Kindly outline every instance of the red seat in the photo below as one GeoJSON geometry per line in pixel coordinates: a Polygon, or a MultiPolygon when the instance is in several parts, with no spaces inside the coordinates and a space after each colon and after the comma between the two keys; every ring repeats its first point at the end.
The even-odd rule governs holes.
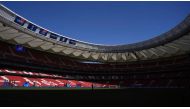
{"type": "Polygon", "coordinates": [[[11,76],[8,75],[4,76],[1,77],[7,78],[9,81],[16,81],[14,82],[18,85],[16,86],[23,86],[23,83],[26,81],[22,78],[24,77],[18,76],[11,76]]]}

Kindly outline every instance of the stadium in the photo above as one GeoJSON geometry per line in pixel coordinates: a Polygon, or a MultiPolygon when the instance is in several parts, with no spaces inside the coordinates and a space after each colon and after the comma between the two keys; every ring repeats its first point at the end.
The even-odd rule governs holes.
{"type": "Polygon", "coordinates": [[[90,43],[78,40],[53,32],[38,25],[17,14],[6,7],[0,4],[0,81],[1,90],[7,91],[12,90],[68,90],[66,91],[77,90],[97,91],[103,90],[105,91],[127,89],[143,89],[148,88],[159,89],[163,88],[170,89],[186,89],[190,88],[190,73],[189,75],[190,67],[190,16],[188,16],[180,23],[169,31],[151,39],[136,43],[120,45],[103,45],[90,43]]]}

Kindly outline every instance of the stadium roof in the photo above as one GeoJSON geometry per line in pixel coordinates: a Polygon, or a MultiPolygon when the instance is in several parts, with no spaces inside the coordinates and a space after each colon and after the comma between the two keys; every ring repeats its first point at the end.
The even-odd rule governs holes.
{"type": "Polygon", "coordinates": [[[167,57],[184,54],[190,52],[190,16],[188,16],[179,24],[174,28],[167,32],[161,35],[151,39],[137,43],[122,45],[111,46],[94,44],[86,42],[81,41],[55,33],[40,26],[30,21],[15,13],[9,9],[2,5],[0,5],[0,39],[7,42],[15,44],[21,44],[24,46],[39,50],[68,56],[86,60],[106,62],[125,62],[141,60],[146,60],[159,58],[163,57],[167,57]]]}

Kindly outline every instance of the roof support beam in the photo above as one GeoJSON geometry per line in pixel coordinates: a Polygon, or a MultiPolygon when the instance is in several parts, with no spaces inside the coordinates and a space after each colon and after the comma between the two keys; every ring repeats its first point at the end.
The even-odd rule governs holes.
{"type": "Polygon", "coordinates": [[[158,49],[167,54],[169,53],[164,49],[161,47],[157,47],[157,49],[158,49]]]}
{"type": "Polygon", "coordinates": [[[124,61],[126,61],[126,53],[122,53],[121,56],[124,61]]]}
{"type": "Polygon", "coordinates": [[[88,51],[84,51],[81,55],[85,58],[89,58],[91,54],[92,53],[88,51]]]}
{"type": "Polygon", "coordinates": [[[132,52],[130,53],[132,57],[136,60],[139,59],[136,54],[135,52],[132,52]]]}
{"type": "Polygon", "coordinates": [[[176,50],[179,50],[179,48],[173,45],[164,45],[171,48],[172,48],[176,50]]]}
{"type": "Polygon", "coordinates": [[[147,56],[144,52],[140,51],[138,52],[146,58],[149,58],[147,56]]]}
{"type": "Polygon", "coordinates": [[[159,55],[155,52],[151,49],[153,48],[149,49],[147,50],[156,56],[159,57],[159,55]]]}
{"type": "Polygon", "coordinates": [[[25,34],[23,33],[10,33],[12,34],[6,33],[8,34],[0,34],[0,37],[4,39],[5,40],[10,40],[14,38],[18,37],[25,34]]]}

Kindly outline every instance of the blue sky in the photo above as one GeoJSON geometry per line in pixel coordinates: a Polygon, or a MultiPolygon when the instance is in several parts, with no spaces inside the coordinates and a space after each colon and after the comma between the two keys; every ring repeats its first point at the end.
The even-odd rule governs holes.
{"type": "Polygon", "coordinates": [[[67,2],[36,2],[2,2],[1,3],[22,16],[35,23],[43,27],[60,34],[76,39],[89,42],[100,44],[106,44],[110,45],[115,44],[127,44],[141,41],[152,38],[165,32],[169,30],[175,26],[183,20],[190,12],[190,2],[118,2],[114,1],[110,2],[71,2],[73,1],[67,2]]]}

